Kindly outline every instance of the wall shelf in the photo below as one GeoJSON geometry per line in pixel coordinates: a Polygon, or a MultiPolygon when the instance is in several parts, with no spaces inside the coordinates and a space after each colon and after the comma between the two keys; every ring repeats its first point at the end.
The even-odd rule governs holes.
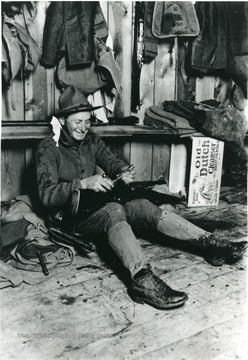
{"type": "MultiPolygon", "coordinates": [[[[46,123],[38,122],[30,122],[28,125],[27,122],[18,124],[18,122],[9,122],[7,123],[2,123],[1,132],[1,140],[38,140],[43,138],[51,133],[51,128],[50,124],[46,123]]],[[[91,128],[93,132],[97,133],[100,137],[131,137],[137,135],[145,135],[149,136],[154,135],[160,136],[158,135],[168,136],[169,139],[176,137],[176,135],[172,134],[170,130],[164,130],[154,129],[150,127],[146,126],[138,125],[133,126],[113,125],[107,125],[103,126],[99,126],[91,128]]]]}

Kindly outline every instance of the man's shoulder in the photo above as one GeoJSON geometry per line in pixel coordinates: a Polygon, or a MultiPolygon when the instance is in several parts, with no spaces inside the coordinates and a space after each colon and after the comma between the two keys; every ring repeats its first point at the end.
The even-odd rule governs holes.
{"type": "Polygon", "coordinates": [[[47,136],[39,142],[37,149],[38,150],[42,149],[55,148],[56,146],[55,140],[53,138],[54,134],[50,134],[47,136]]]}

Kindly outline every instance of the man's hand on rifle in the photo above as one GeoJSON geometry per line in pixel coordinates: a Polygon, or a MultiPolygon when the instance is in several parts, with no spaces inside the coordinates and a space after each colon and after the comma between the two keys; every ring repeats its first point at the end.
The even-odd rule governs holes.
{"type": "Polygon", "coordinates": [[[80,181],[82,188],[82,189],[86,190],[87,189],[92,190],[96,192],[106,192],[112,190],[113,187],[115,182],[121,179],[125,184],[128,184],[134,181],[136,172],[133,164],[124,168],[121,173],[117,175],[116,179],[114,180],[113,181],[104,174],[102,175],[98,174],[87,178],[80,181]]]}
{"type": "Polygon", "coordinates": [[[128,184],[134,181],[135,179],[136,171],[134,167],[133,168],[125,172],[124,173],[121,179],[122,179],[122,181],[126,184],[128,184]]]}
{"type": "Polygon", "coordinates": [[[112,189],[114,185],[111,179],[110,179],[104,174],[102,175],[98,174],[87,178],[80,181],[81,183],[82,189],[88,189],[92,190],[96,192],[105,192],[112,189]]]}

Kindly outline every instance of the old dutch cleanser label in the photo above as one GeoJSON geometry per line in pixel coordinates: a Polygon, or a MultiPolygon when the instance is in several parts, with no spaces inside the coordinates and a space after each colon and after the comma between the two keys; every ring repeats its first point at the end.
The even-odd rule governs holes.
{"type": "Polygon", "coordinates": [[[207,206],[211,206],[218,205],[220,192],[224,146],[224,142],[208,137],[193,137],[190,173],[188,199],[188,207],[207,206]]]}

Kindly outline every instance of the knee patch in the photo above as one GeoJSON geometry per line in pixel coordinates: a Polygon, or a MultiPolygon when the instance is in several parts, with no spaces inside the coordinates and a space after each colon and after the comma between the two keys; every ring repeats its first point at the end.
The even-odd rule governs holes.
{"type": "Polygon", "coordinates": [[[107,227],[109,228],[123,221],[126,221],[126,214],[125,210],[123,206],[117,203],[109,203],[103,207],[102,210],[104,210],[105,214],[107,215],[106,218],[107,227]]]}
{"type": "Polygon", "coordinates": [[[125,204],[125,208],[127,212],[138,211],[146,211],[147,209],[152,207],[153,208],[156,206],[149,201],[150,200],[144,199],[135,199],[125,204]]]}
{"type": "Polygon", "coordinates": [[[157,225],[158,222],[162,212],[162,210],[148,200],[146,199],[136,199],[125,204],[124,208],[125,207],[127,219],[130,224],[136,228],[148,228],[152,230],[156,229],[157,225]]]}

